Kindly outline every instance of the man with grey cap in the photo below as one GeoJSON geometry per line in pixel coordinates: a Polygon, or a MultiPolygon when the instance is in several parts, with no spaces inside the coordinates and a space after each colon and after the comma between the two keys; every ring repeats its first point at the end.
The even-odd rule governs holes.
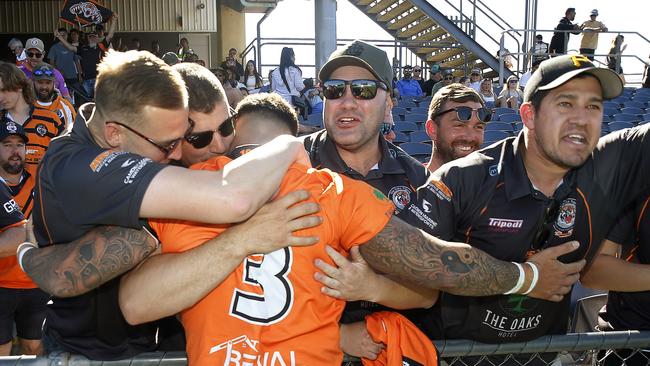
{"type": "MultiPolygon", "coordinates": [[[[542,62],[527,84],[520,113],[525,127],[519,135],[443,166],[430,177],[428,183],[418,189],[418,204],[427,203],[430,217],[438,222],[433,230],[425,225],[419,225],[422,229],[444,240],[463,241],[500,259],[522,262],[541,250],[553,250],[560,244],[570,240],[579,242],[579,249],[559,258],[566,263],[586,259],[588,266],[617,215],[643,191],[650,187],[650,182],[644,173],[650,169],[650,143],[648,133],[649,126],[620,131],[599,139],[603,112],[603,100],[614,98],[622,93],[623,87],[616,74],[605,68],[597,68],[583,55],[565,55],[542,62]]],[[[499,295],[480,298],[459,296],[443,293],[440,297],[424,326],[433,339],[463,338],[488,343],[517,342],[528,341],[544,335],[566,333],[570,298],[559,295],[553,303],[516,295],[499,295]]],[[[379,265],[376,269],[388,272],[394,271],[391,267],[379,265]]]]}
{"type": "Polygon", "coordinates": [[[598,44],[598,40],[599,32],[606,32],[608,29],[605,24],[600,21],[596,20],[596,18],[599,14],[597,9],[593,9],[590,14],[590,19],[582,23],[580,27],[583,33],[580,48],[580,53],[586,56],[593,61],[594,59],[594,54],[598,44]]]}
{"type": "MultiPolygon", "coordinates": [[[[43,41],[38,38],[31,38],[27,40],[25,45],[27,58],[19,67],[29,79],[33,79],[32,72],[37,65],[43,62],[45,55],[45,47],[43,41]]],[[[60,71],[54,68],[55,80],[55,88],[60,91],[63,97],[69,100],[71,99],[69,91],[65,83],[64,78],[60,71]]]]}

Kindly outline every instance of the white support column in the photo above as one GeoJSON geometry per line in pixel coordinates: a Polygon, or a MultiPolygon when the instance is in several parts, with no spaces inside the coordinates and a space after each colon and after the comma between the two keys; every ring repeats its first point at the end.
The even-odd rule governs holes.
{"type": "Polygon", "coordinates": [[[326,62],[330,54],[337,48],[336,21],[336,11],[337,5],[336,0],[314,0],[315,12],[315,59],[316,71],[317,73],[326,62]]]}

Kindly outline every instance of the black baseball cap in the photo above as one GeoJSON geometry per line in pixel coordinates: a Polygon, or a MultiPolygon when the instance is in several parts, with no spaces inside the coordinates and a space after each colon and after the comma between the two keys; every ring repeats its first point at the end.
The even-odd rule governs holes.
{"type": "Polygon", "coordinates": [[[12,135],[16,135],[22,138],[25,143],[27,143],[28,139],[26,135],[22,126],[12,121],[4,120],[0,125],[0,142],[4,141],[8,137],[12,135]]]}
{"type": "Polygon", "coordinates": [[[542,62],[537,70],[533,74],[526,85],[524,91],[524,102],[529,102],[538,91],[550,90],[558,87],[575,77],[582,74],[590,74],[597,78],[601,85],[604,99],[612,99],[620,95],[623,90],[623,84],[619,76],[613,71],[607,68],[602,68],[596,67],[589,59],[582,55],[563,55],[546,60],[542,62]]]}
{"type": "Polygon", "coordinates": [[[385,51],[373,45],[363,41],[357,40],[333,52],[319,73],[319,79],[323,81],[329,80],[332,73],[341,66],[358,66],[366,69],[386,85],[389,90],[392,90],[392,86],[393,70],[385,51]]]}

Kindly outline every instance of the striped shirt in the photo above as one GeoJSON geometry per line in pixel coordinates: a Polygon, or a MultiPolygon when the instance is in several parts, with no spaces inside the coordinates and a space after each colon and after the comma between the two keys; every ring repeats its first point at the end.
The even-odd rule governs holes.
{"type": "Polygon", "coordinates": [[[58,136],[65,131],[65,125],[55,112],[48,110],[31,106],[29,118],[25,122],[15,121],[7,111],[2,111],[2,121],[9,120],[22,125],[29,140],[27,144],[26,161],[27,164],[38,165],[53,138],[58,136]]]}
{"type": "Polygon", "coordinates": [[[73,106],[68,100],[64,98],[58,93],[56,97],[52,102],[47,103],[36,100],[36,107],[44,109],[50,110],[56,113],[60,120],[64,122],[66,131],[71,126],[74,121],[76,117],[76,111],[73,106]]]}

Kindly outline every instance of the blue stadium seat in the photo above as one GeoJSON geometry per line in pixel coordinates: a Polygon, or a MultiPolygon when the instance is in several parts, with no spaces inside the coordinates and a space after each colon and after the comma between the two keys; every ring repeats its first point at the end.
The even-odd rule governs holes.
{"type": "Polygon", "coordinates": [[[409,137],[405,133],[397,131],[394,131],[395,135],[395,139],[393,141],[394,144],[398,145],[402,143],[407,142],[409,141],[409,137]]]}
{"type": "Polygon", "coordinates": [[[620,113],[619,109],[609,106],[604,106],[603,113],[603,114],[607,116],[611,116],[615,114],[620,113]]]}
{"type": "Polygon", "coordinates": [[[492,142],[499,141],[501,140],[512,136],[512,133],[506,131],[490,130],[486,130],[484,133],[484,141],[488,141],[492,142]]]}
{"type": "Polygon", "coordinates": [[[609,131],[611,132],[623,129],[628,128],[634,127],[634,124],[630,122],[625,122],[616,121],[608,123],[608,127],[609,131]]]}
{"type": "Polygon", "coordinates": [[[493,115],[494,113],[493,119],[503,114],[506,114],[517,113],[517,111],[511,108],[499,107],[493,109],[493,115]]]}
{"type": "Polygon", "coordinates": [[[485,129],[487,131],[506,131],[511,132],[513,131],[513,127],[512,123],[508,122],[497,121],[487,122],[485,129]]]}
{"type": "Polygon", "coordinates": [[[405,108],[399,107],[393,107],[392,109],[392,113],[394,117],[397,116],[403,116],[407,114],[407,112],[405,108]]]}
{"type": "Polygon", "coordinates": [[[428,144],[415,142],[407,142],[401,144],[400,147],[408,154],[412,156],[423,155],[430,155],[432,147],[428,144]]]}
{"type": "Polygon", "coordinates": [[[647,103],[645,102],[633,100],[629,101],[624,104],[624,107],[633,107],[646,110],[648,107],[647,103]]]}
{"type": "Polygon", "coordinates": [[[395,131],[404,132],[408,132],[417,131],[418,129],[417,125],[415,123],[406,121],[404,122],[395,122],[395,131]]]}
{"type": "Polygon", "coordinates": [[[611,122],[612,119],[610,115],[603,115],[603,123],[607,123],[611,122]]]}
{"type": "Polygon", "coordinates": [[[414,107],[416,108],[411,108],[411,113],[418,114],[422,114],[427,115],[428,113],[428,108],[426,107],[414,107]]]}
{"type": "Polygon", "coordinates": [[[485,107],[487,108],[494,109],[496,107],[495,102],[491,101],[486,101],[485,103],[485,107]]]}
{"type": "Polygon", "coordinates": [[[407,113],[404,118],[404,121],[406,121],[420,124],[425,122],[428,118],[426,114],[407,113]]]}
{"type": "Polygon", "coordinates": [[[641,120],[641,119],[637,114],[633,114],[619,113],[620,114],[613,115],[613,121],[632,122],[637,122],[641,120]]]}
{"type": "Polygon", "coordinates": [[[609,107],[613,108],[618,109],[621,107],[621,104],[617,102],[611,101],[611,100],[609,101],[604,101],[603,104],[604,107],[609,107]]]}
{"type": "Polygon", "coordinates": [[[650,123],[650,119],[645,119],[645,120],[638,123],[638,125],[643,125],[649,123],[650,123]]]}
{"type": "Polygon", "coordinates": [[[410,109],[418,106],[411,100],[402,100],[398,102],[398,107],[407,108],[405,109],[410,109]]]}
{"type": "Polygon", "coordinates": [[[311,126],[323,127],[323,117],[321,113],[316,114],[308,115],[308,119],[303,122],[302,123],[306,125],[311,126]]]}
{"type": "Polygon", "coordinates": [[[499,116],[498,120],[504,122],[514,122],[521,121],[521,118],[519,114],[517,113],[507,113],[509,114],[504,114],[499,116]]]}
{"type": "Polygon", "coordinates": [[[514,122],[513,125],[513,129],[515,133],[516,134],[523,129],[523,122],[514,122]]]}
{"type": "Polygon", "coordinates": [[[650,113],[647,113],[645,114],[641,116],[640,115],[641,119],[641,120],[646,121],[650,121],[650,113]]]}
{"type": "Polygon", "coordinates": [[[630,97],[623,95],[617,97],[611,100],[614,102],[618,102],[616,103],[623,104],[631,100],[630,97]]]}
{"type": "Polygon", "coordinates": [[[409,136],[410,142],[414,142],[431,143],[431,139],[427,134],[425,131],[412,131],[409,136]]]}
{"type": "Polygon", "coordinates": [[[627,106],[625,107],[620,110],[620,113],[627,114],[641,115],[646,113],[645,109],[635,107],[627,106]]]}

